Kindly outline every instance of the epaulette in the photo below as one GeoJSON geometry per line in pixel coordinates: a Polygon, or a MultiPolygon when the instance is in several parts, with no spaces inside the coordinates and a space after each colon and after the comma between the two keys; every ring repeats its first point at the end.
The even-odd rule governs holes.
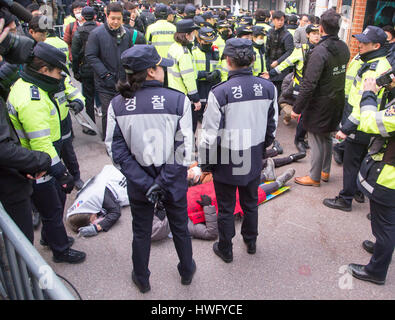
{"type": "Polygon", "coordinates": [[[375,61],[371,63],[369,69],[370,70],[371,70],[375,71],[377,68],[377,64],[378,66],[379,61],[375,61]]]}
{"type": "Polygon", "coordinates": [[[41,99],[39,91],[37,86],[32,85],[31,87],[30,85],[30,92],[31,100],[39,100],[41,99]]]}

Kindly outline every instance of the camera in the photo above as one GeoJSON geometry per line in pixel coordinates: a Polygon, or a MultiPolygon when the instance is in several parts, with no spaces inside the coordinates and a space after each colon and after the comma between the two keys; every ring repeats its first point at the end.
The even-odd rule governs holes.
{"type": "MultiPolygon", "coordinates": [[[[27,37],[9,33],[5,38],[0,44],[0,55],[8,62],[12,64],[21,64],[25,62],[30,57],[34,45],[34,41],[27,37]]],[[[29,22],[32,16],[30,12],[28,11],[18,3],[16,3],[11,0],[0,0],[0,18],[4,18],[12,14],[16,15],[20,19],[29,22]]]]}
{"type": "Polygon", "coordinates": [[[382,75],[380,77],[376,78],[376,82],[377,86],[381,87],[389,85],[391,83],[395,76],[395,69],[393,66],[392,70],[390,70],[382,75]]]}
{"type": "Polygon", "coordinates": [[[94,8],[96,16],[96,21],[102,23],[103,23],[106,21],[106,17],[104,9],[105,9],[106,5],[102,2],[99,2],[95,1],[90,5],[94,8]]]}

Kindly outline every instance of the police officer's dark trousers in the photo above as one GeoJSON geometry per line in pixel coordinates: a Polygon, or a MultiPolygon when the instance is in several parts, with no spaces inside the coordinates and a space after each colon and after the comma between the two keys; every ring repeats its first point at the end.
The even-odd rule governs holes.
{"type": "Polygon", "coordinates": [[[386,279],[388,268],[391,262],[395,244],[395,207],[394,203],[390,204],[393,206],[386,206],[373,200],[370,200],[371,223],[373,235],[375,236],[376,240],[374,248],[374,252],[369,264],[365,267],[366,271],[382,280],[386,279]]]}
{"type": "Polygon", "coordinates": [[[93,77],[91,78],[83,78],[81,79],[82,87],[82,93],[85,99],[85,105],[86,111],[89,116],[92,120],[94,123],[95,121],[94,104],[95,92],[94,79],[93,77]]]}
{"type": "Polygon", "coordinates": [[[72,129],[72,122],[70,112],[62,122],[62,138],[61,142],[57,145],[58,149],[60,146],[60,152],[58,151],[66,167],[75,180],[76,181],[80,179],[80,173],[78,161],[72,143],[73,138],[72,129]]]}
{"type": "Polygon", "coordinates": [[[354,196],[358,190],[357,183],[357,178],[361,163],[365,156],[367,152],[367,146],[368,145],[354,142],[347,139],[345,143],[344,151],[343,164],[343,190],[340,191],[339,196],[344,199],[345,202],[351,205],[354,196]]]}
{"type": "Polygon", "coordinates": [[[34,235],[32,217],[32,209],[31,200],[30,196],[27,196],[23,199],[15,202],[15,201],[2,200],[1,202],[4,208],[8,214],[23,233],[28,239],[32,244],[34,240],[34,235]]]}
{"type": "Polygon", "coordinates": [[[218,219],[219,241],[218,249],[226,253],[232,253],[232,239],[235,235],[234,215],[234,211],[236,203],[236,192],[238,188],[240,204],[244,214],[241,229],[241,235],[246,243],[255,243],[258,233],[258,191],[257,191],[260,181],[260,177],[257,177],[245,186],[239,186],[226,184],[219,182],[214,179],[214,184],[218,207],[218,219]]]}
{"type": "Polygon", "coordinates": [[[303,142],[305,139],[307,131],[303,128],[303,116],[301,116],[297,124],[295,137],[295,141],[298,142],[303,142]]]}
{"type": "Polygon", "coordinates": [[[60,254],[69,248],[69,244],[63,220],[63,214],[66,198],[66,194],[62,191],[60,186],[56,179],[54,178],[42,183],[33,182],[33,190],[32,200],[37,209],[40,213],[43,225],[42,227],[41,236],[44,241],[48,243],[54,255],[60,254]]]}
{"type": "MultiPolygon", "coordinates": [[[[129,196],[133,220],[132,221],[133,236],[132,251],[133,269],[139,282],[144,285],[148,285],[150,273],[148,268],[150,252],[152,227],[154,211],[154,205],[148,202],[134,199],[129,196]]],[[[173,238],[174,243],[180,262],[178,265],[178,271],[182,277],[189,277],[193,271],[192,258],[192,248],[191,237],[188,230],[187,200],[185,195],[182,199],[177,202],[163,202],[166,212],[173,238]]]]}

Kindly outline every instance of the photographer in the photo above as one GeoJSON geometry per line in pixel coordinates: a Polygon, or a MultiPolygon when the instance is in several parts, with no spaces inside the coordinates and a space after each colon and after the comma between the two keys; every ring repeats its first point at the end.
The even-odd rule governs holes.
{"type": "Polygon", "coordinates": [[[395,206],[394,202],[395,192],[395,107],[392,90],[395,86],[392,70],[387,82],[386,91],[391,98],[387,99],[388,104],[378,102],[378,93],[380,88],[375,84],[380,82],[374,78],[367,78],[364,82],[362,99],[359,106],[353,110],[360,122],[357,129],[374,137],[370,143],[369,152],[362,162],[358,179],[358,186],[370,200],[371,223],[373,235],[377,238],[375,243],[365,240],[362,245],[364,249],[373,255],[368,265],[349,264],[348,270],[355,278],[381,285],[385,283],[389,265],[391,261],[395,243],[395,206]]]}
{"type": "MultiPolygon", "coordinates": [[[[29,240],[33,243],[34,236],[32,220],[32,211],[30,198],[32,193],[32,187],[29,179],[33,179],[41,177],[50,167],[51,161],[49,155],[44,152],[29,150],[20,146],[18,138],[15,133],[15,130],[11,124],[3,97],[0,97],[0,197],[0,201],[9,215],[29,240]]],[[[9,29],[5,28],[3,32],[4,19],[0,18],[0,45],[2,54],[4,50],[2,42],[9,34],[9,29]]],[[[7,61],[7,56],[3,55],[2,58],[7,61]]]]}

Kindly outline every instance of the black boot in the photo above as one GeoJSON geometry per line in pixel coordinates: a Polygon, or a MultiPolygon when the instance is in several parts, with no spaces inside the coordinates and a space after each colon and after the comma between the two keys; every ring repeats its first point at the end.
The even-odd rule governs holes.
{"type": "Polygon", "coordinates": [[[371,241],[367,240],[365,240],[364,242],[363,240],[362,246],[365,250],[366,251],[371,254],[373,254],[374,250],[375,243],[371,241]]]}
{"type": "Polygon", "coordinates": [[[60,254],[53,255],[53,261],[57,263],[64,262],[66,262],[71,264],[75,264],[80,263],[84,261],[86,257],[86,255],[84,252],[76,250],[70,248],[60,254]]]}
{"type": "Polygon", "coordinates": [[[290,159],[295,162],[296,161],[297,161],[306,157],[306,153],[304,152],[297,152],[299,153],[292,154],[288,157],[292,158],[290,159]]]}
{"type": "Polygon", "coordinates": [[[384,285],[385,283],[385,279],[380,279],[370,274],[365,270],[365,266],[364,265],[354,264],[350,264],[349,263],[348,268],[349,273],[356,278],[364,281],[368,281],[379,285],[384,285]]]}
{"type": "Polygon", "coordinates": [[[346,203],[344,199],[338,196],[333,199],[324,199],[323,204],[328,207],[330,208],[337,209],[348,212],[352,210],[352,206],[346,203]]]}

